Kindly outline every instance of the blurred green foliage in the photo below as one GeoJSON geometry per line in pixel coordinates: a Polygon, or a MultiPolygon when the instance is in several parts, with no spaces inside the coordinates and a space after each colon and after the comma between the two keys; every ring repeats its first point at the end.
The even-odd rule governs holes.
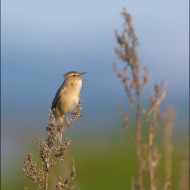
{"type": "MultiPolygon", "coordinates": [[[[131,179],[132,177],[136,178],[136,173],[137,169],[135,153],[135,145],[133,139],[127,134],[126,130],[116,125],[115,129],[122,129],[116,132],[108,133],[107,135],[103,134],[89,136],[83,135],[82,138],[72,137],[72,141],[71,146],[66,158],[62,169],[56,167],[51,178],[51,186],[53,186],[54,180],[59,176],[67,175],[70,170],[71,161],[74,156],[75,159],[77,176],[74,182],[81,190],[119,190],[130,189],[131,179]]],[[[13,168],[8,168],[8,170],[2,172],[1,181],[2,179],[1,188],[2,190],[23,189],[24,185],[31,189],[37,189],[35,185],[25,177],[22,171],[22,162],[24,158],[21,157],[18,165],[13,168]]],[[[184,134],[174,134],[172,141],[173,141],[173,159],[172,190],[177,190],[178,183],[179,179],[181,159],[181,154],[188,149],[188,135],[184,136],[184,134]]],[[[161,133],[157,139],[160,154],[161,152],[160,164],[157,178],[159,183],[162,184],[164,179],[163,150],[162,135],[161,133]]],[[[34,155],[37,159],[38,153],[35,146],[34,149],[27,152],[35,152],[34,155]]],[[[144,174],[146,183],[148,181],[146,171],[144,174]]],[[[144,185],[148,190],[148,182],[144,185]]]]}

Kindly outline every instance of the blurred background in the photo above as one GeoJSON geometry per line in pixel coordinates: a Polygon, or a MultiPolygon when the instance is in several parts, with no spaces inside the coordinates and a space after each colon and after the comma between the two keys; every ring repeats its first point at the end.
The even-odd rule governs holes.
{"type": "Polygon", "coordinates": [[[128,138],[125,131],[122,127],[122,121],[116,110],[118,99],[124,110],[130,109],[121,83],[112,71],[112,61],[118,61],[113,49],[117,46],[114,34],[114,30],[122,31],[123,21],[121,13],[124,7],[131,15],[134,28],[139,41],[138,53],[142,66],[148,67],[149,73],[149,82],[145,89],[143,96],[143,104],[148,106],[147,95],[153,92],[153,83],[165,79],[167,83],[167,95],[160,108],[164,108],[168,105],[176,106],[177,112],[173,135],[175,164],[173,177],[174,189],[176,189],[179,176],[180,161],[181,155],[188,147],[189,133],[189,30],[189,0],[181,1],[177,0],[169,1],[160,0],[155,2],[147,0],[140,2],[129,0],[106,1],[94,0],[83,0],[73,1],[57,0],[51,1],[39,0],[1,0],[2,9],[1,18],[2,25],[1,36],[1,88],[1,167],[1,189],[22,189],[24,185],[29,183],[22,171],[23,160],[28,152],[37,152],[36,141],[37,137],[45,137],[46,133],[45,129],[49,121],[48,115],[52,101],[57,90],[63,81],[63,74],[71,70],[87,72],[85,76],[88,81],[84,82],[82,90],[83,109],[81,118],[73,123],[63,136],[73,139],[68,156],[76,158],[77,184],[82,190],[97,189],[125,189],[130,186],[130,177],[136,175],[130,155],[134,150],[133,144],[128,138]]]}

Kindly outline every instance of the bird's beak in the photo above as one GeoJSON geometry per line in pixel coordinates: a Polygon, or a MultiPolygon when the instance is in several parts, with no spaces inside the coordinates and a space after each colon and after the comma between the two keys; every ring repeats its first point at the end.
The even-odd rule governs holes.
{"type": "MultiPolygon", "coordinates": [[[[84,73],[80,73],[80,76],[85,74],[87,72],[82,72],[84,73]]],[[[88,81],[84,78],[79,78],[82,80],[88,81]]]]}
{"type": "Polygon", "coordinates": [[[82,75],[88,72],[84,72],[79,74],[82,75]]]}

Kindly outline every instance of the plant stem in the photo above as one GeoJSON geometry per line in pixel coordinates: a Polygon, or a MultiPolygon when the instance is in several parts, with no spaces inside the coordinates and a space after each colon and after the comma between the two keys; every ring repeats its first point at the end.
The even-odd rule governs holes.
{"type": "Polygon", "coordinates": [[[156,190],[157,188],[156,189],[155,177],[156,167],[156,163],[158,158],[156,158],[154,154],[155,154],[154,151],[154,142],[156,126],[157,121],[157,117],[158,111],[156,107],[155,110],[153,112],[153,119],[150,127],[149,134],[149,143],[148,141],[149,149],[149,169],[150,185],[150,189],[152,190],[156,190]]]}
{"type": "Polygon", "coordinates": [[[138,190],[142,190],[143,186],[142,168],[141,149],[141,132],[140,115],[140,93],[138,85],[136,88],[137,107],[136,108],[136,153],[138,164],[138,190]]]}
{"type": "Polygon", "coordinates": [[[50,173],[46,172],[46,177],[45,186],[45,190],[48,190],[48,184],[49,174],[50,173]]]}

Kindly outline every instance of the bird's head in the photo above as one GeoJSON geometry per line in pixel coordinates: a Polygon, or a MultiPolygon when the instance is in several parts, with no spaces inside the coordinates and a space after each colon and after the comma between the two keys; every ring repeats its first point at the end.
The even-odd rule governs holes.
{"type": "Polygon", "coordinates": [[[78,84],[82,83],[83,80],[85,80],[87,79],[81,78],[82,75],[86,73],[87,72],[84,72],[80,73],[82,72],[71,71],[63,75],[64,76],[66,81],[72,84],[78,84]]]}

